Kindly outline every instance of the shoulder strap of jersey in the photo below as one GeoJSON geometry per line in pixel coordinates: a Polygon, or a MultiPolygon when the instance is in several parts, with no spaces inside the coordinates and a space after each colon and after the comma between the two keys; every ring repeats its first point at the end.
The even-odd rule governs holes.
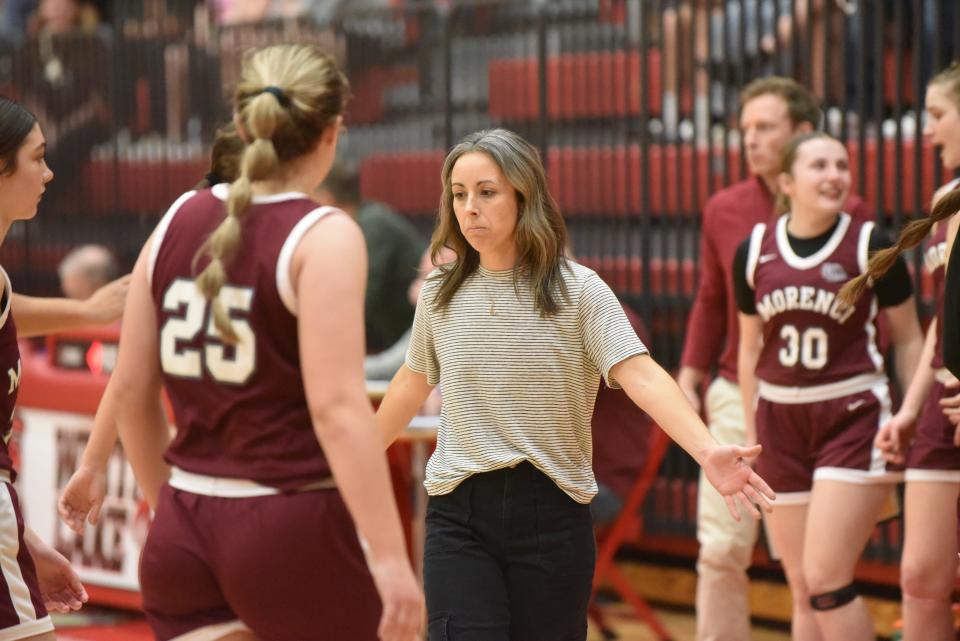
{"type": "Polygon", "coordinates": [[[871,221],[863,223],[860,229],[857,247],[857,257],[858,265],[861,274],[866,272],[869,259],[869,246],[871,236],[875,227],[875,223],[871,221]]]}
{"type": "Polygon", "coordinates": [[[148,284],[152,289],[152,278],[157,258],[168,228],[171,222],[184,203],[190,198],[198,192],[195,190],[191,190],[181,195],[170,207],[157,226],[153,234],[147,266],[147,276],[148,284]]]}
{"type": "Polygon", "coordinates": [[[293,255],[297,247],[305,235],[315,224],[328,215],[336,213],[344,213],[338,208],[325,206],[313,210],[306,214],[292,229],[282,246],[278,257],[276,269],[276,281],[278,293],[284,305],[292,315],[297,316],[298,300],[290,276],[290,267],[293,255]]]}
{"type": "Polygon", "coordinates": [[[751,233],[748,248],[748,252],[746,264],[746,281],[751,288],[755,290],[755,280],[754,282],[756,268],[758,264],[762,241],[766,231],[766,223],[757,223],[754,227],[751,233]]]}
{"type": "Polygon", "coordinates": [[[11,281],[6,271],[0,266],[0,276],[2,276],[3,289],[0,292],[0,300],[3,300],[2,310],[0,310],[0,329],[4,326],[12,308],[12,297],[13,293],[11,281]]]}

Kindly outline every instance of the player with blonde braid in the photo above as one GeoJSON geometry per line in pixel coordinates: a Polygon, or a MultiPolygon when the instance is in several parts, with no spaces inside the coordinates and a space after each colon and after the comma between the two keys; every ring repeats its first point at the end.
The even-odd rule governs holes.
{"type": "Polygon", "coordinates": [[[144,609],[159,640],[300,641],[305,639],[407,641],[418,639],[424,616],[423,599],[409,563],[379,437],[364,386],[363,303],[366,257],[358,226],[340,210],[319,206],[308,196],[331,168],[349,87],[332,58],[308,45],[277,45],[247,56],[234,98],[234,122],[245,145],[235,181],[184,194],[172,205],[143,249],[134,270],[111,393],[123,447],[155,516],[144,546],[140,569],[144,609]],[[172,440],[160,398],[161,386],[167,391],[177,428],[172,440]]]}

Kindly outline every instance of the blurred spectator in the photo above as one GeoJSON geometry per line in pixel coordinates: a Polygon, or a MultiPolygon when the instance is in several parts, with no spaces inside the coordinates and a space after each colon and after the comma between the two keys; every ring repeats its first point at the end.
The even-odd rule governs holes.
{"type": "Polygon", "coordinates": [[[44,124],[48,162],[70,170],[62,173],[63,180],[52,181],[47,192],[48,207],[58,209],[75,202],[82,185],[82,168],[89,159],[91,149],[109,137],[110,113],[106,102],[108,75],[108,53],[100,33],[95,32],[96,18],[89,18],[92,6],[73,0],[41,0],[35,23],[35,33],[24,42],[15,77],[23,102],[44,124]]]}
{"type": "Polygon", "coordinates": [[[300,5],[297,1],[290,2],[283,0],[278,1],[264,0],[210,0],[210,6],[217,23],[227,25],[257,22],[268,17],[283,17],[276,15],[267,15],[279,10],[290,10],[289,5],[300,5]]]}
{"type": "MultiPolygon", "coordinates": [[[[364,364],[366,380],[390,380],[404,363],[412,332],[410,327],[393,345],[381,352],[367,356],[364,364]]],[[[411,304],[415,306],[422,286],[426,278],[436,267],[453,261],[457,256],[452,250],[445,248],[437,258],[437,264],[434,263],[428,248],[423,254],[416,279],[408,286],[407,297],[411,304]]]]}
{"type": "Polygon", "coordinates": [[[12,38],[21,37],[27,32],[27,25],[30,17],[36,10],[38,4],[37,0],[4,0],[0,6],[0,32],[5,37],[12,38]]]}
{"type": "Polygon", "coordinates": [[[77,300],[86,300],[98,289],[116,278],[119,272],[117,262],[112,252],[104,246],[90,244],[81,246],[68,253],[61,262],[58,268],[58,272],[62,291],[66,297],[77,300]]]}
{"type": "Polygon", "coordinates": [[[368,259],[368,279],[366,292],[365,313],[367,348],[369,354],[382,351],[393,345],[412,326],[414,307],[407,298],[408,288],[415,279],[426,242],[411,223],[384,204],[363,200],[360,190],[359,175],[356,168],[337,161],[315,194],[319,203],[337,207],[354,217],[362,230],[367,245],[368,259]]]}
{"type": "Polygon", "coordinates": [[[709,127],[709,77],[707,72],[708,42],[707,28],[709,11],[706,0],[668,0],[663,6],[662,17],[664,65],[663,121],[668,138],[675,138],[681,113],[686,117],[688,109],[682,106],[688,103],[681,94],[682,89],[693,87],[693,102],[694,118],[698,131],[703,132],[709,127]],[[692,47],[693,55],[687,55],[692,47]]]}
{"type": "Polygon", "coordinates": [[[394,4],[391,0],[350,0],[349,4],[346,0],[208,0],[217,23],[226,25],[252,23],[264,20],[294,18],[308,16],[322,24],[338,16],[347,6],[351,10],[375,8],[386,8],[394,4]]]}
{"type": "Polygon", "coordinates": [[[79,0],[40,0],[35,12],[28,20],[27,27],[28,33],[64,34],[73,32],[77,30],[88,32],[94,31],[100,22],[99,12],[92,4],[79,0]]]}
{"type": "Polygon", "coordinates": [[[682,95],[686,88],[693,86],[693,120],[701,136],[705,134],[713,118],[735,109],[736,95],[728,89],[731,84],[742,84],[742,80],[771,74],[775,71],[774,56],[777,52],[778,38],[783,42],[790,30],[790,0],[728,0],[718,3],[705,0],[671,0],[665,2],[662,15],[665,83],[663,99],[663,119],[668,137],[674,138],[681,118],[688,116],[690,98],[682,95]]]}
{"type": "Polygon", "coordinates": [[[68,0],[58,0],[54,2],[47,2],[43,0],[3,0],[0,4],[0,35],[15,38],[22,37],[29,32],[34,34],[41,21],[50,20],[56,23],[73,25],[77,22],[84,26],[93,28],[100,21],[109,17],[109,0],[84,0],[80,2],[68,0]],[[80,13],[75,19],[69,16],[75,13],[80,13]]]}

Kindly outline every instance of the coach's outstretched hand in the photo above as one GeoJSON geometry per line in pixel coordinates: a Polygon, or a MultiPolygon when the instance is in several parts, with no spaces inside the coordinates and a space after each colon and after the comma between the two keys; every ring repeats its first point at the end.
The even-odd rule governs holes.
{"type": "Polygon", "coordinates": [[[737,501],[756,518],[762,517],[758,507],[768,512],[772,511],[771,501],[775,500],[775,494],[768,484],[748,465],[744,459],[752,459],[760,454],[762,446],[758,444],[751,447],[743,447],[732,445],[716,446],[707,451],[703,457],[702,466],[707,478],[723,497],[733,518],[739,521],[741,517],[736,505],[737,501]]]}
{"type": "Polygon", "coordinates": [[[80,609],[89,598],[77,574],[65,557],[44,542],[30,528],[25,529],[24,540],[36,567],[38,583],[44,604],[48,611],[62,613],[80,609]]]}

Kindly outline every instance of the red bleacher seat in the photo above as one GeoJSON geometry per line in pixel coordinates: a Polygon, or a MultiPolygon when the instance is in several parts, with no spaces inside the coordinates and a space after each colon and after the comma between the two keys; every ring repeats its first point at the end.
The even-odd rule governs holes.
{"type": "MultiPolygon", "coordinates": [[[[628,257],[624,256],[579,256],[578,261],[592,269],[618,294],[638,295],[643,293],[643,264],[641,258],[637,256],[628,257]]],[[[660,258],[655,257],[650,259],[650,293],[654,295],[677,295],[692,296],[696,281],[696,266],[692,259],[660,258]]]]}
{"type": "Polygon", "coordinates": [[[445,154],[440,150],[427,150],[424,151],[369,155],[359,167],[361,190],[365,197],[389,204],[403,214],[417,214],[432,213],[437,210],[441,192],[440,175],[445,154]]]}
{"type": "Polygon", "coordinates": [[[547,163],[551,185],[562,211],[569,216],[596,214],[635,215],[643,211],[644,186],[649,189],[647,205],[654,215],[701,211],[711,193],[724,184],[724,164],[730,167],[731,180],[740,180],[740,148],[706,150],[688,145],[649,145],[646,151],[649,164],[649,172],[643,171],[643,150],[639,145],[622,146],[554,147],[547,152],[547,163]]]}
{"type": "MultiPolygon", "coordinates": [[[[640,114],[643,94],[640,75],[641,56],[639,52],[627,52],[622,50],[563,54],[549,57],[547,61],[547,111],[551,119],[558,120],[636,116],[640,114]]],[[[496,118],[511,120],[531,120],[539,116],[539,98],[538,61],[535,57],[492,59],[488,66],[489,114],[496,118]]],[[[658,116],[661,111],[662,86],[660,72],[660,52],[656,48],[647,51],[647,72],[645,80],[649,97],[646,105],[649,115],[658,116]]]]}
{"type": "MultiPolygon", "coordinates": [[[[865,193],[861,195],[872,206],[877,206],[878,198],[882,192],[884,209],[889,212],[894,209],[896,202],[896,189],[901,188],[900,209],[909,215],[915,215],[916,180],[915,161],[916,146],[914,140],[903,140],[900,155],[901,168],[897,172],[897,158],[898,150],[894,140],[867,140],[864,147],[865,193]],[[881,178],[878,170],[881,149],[882,149],[883,175],[881,178]]],[[[935,165],[939,160],[932,147],[924,142],[921,148],[921,191],[919,200],[922,211],[928,211],[936,187],[934,169],[935,165]]],[[[860,168],[859,142],[855,140],[847,143],[854,180],[854,187],[858,184],[860,168]]]]}
{"type": "Polygon", "coordinates": [[[159,214],[166,210],[175,199],[199,181],[207,172],[208,160],[202,157],[178,160],[156,159],[131,159],[116,162],[112,159],[90,161],[84,168],[84,185],[83,202],[88,212],[98,214],[122,212],[159,214]]]}
{"type": "MultiPolygon", "coordinates": [[[[650,169],[644,171],[644,151],[639,145],[550,147],[546,159],[552,192],[565,216],[598,215],[634,216],[642,214],[646,187],[647,206],[652,215],[670,215],[701,212],[709,196],[725,184],[743,178],[739,147],[709,149],[688,144],[650,144],[646,150],[650,169]]],[[[366,195],[389,204],[406,214],[422,214],[436,211],[441,189],[439,177],[444,156],[441,150],[370,155],[361,164],[361,188],[366,195]]],[[[898,185],[901,189],[900,209],[908,215],[915,215],[915,143],[911,140],[904,140],[899,171],[896,164],[897,150],[892,141],[870,140],[864,146],[865,200],[875,206],[881,193],[885,212],[894,210],[898,185]],[[883,177],[878,170],[882,153],[883,177]]],[[[922,182],[919,201],[923,210],[927,210],[935,188],[934,168],[937,158],[929,144],[920,149],[922,182]]],[[[858,142],[848,142],[855,187],[861,170],[858,142]]]]}

